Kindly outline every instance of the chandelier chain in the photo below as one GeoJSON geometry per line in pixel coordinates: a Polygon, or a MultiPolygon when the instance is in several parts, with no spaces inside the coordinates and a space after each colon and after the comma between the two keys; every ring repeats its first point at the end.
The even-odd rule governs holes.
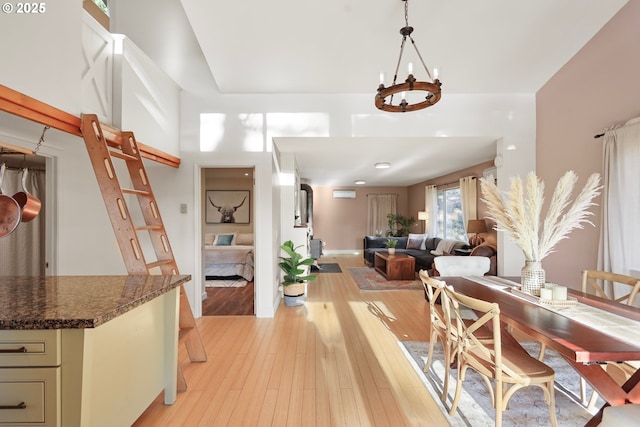
{"type": "Polygon", "coordinates": [[[408,21],[408,0],[404,0],[405,4],[404,10],[405,12],[405,23],[407,27],[409,26],[408,21]]]}

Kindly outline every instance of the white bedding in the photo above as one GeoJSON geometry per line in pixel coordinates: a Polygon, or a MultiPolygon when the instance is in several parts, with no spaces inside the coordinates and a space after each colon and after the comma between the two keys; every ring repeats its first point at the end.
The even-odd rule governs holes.
{"type": "Polygon", "coordinates": [[[232,246],[221,246],[205,245],[205,276],[240,276],[249,281],[253,281],[254,271],[254,261],[253,246],[234,245],[232,246]]]}

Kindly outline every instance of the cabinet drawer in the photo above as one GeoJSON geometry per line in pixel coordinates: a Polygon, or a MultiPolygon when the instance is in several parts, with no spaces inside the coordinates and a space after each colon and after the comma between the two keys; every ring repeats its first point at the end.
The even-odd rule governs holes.
{"type": "Polygon", "coordinates": [[[60,330],[12,330],[10,331],[0,331],[0,367],[50,366],[56,366],[60,365],[60,330]]]}
{"type": "Polygon", "coordinates": [[[0,426],[18,425],[23,426],[58,426],[60,417],[59,406],[60,394],[59,390],[60,382],[60,367],[52,368],[10,368],[0,369],[0,426]]]}

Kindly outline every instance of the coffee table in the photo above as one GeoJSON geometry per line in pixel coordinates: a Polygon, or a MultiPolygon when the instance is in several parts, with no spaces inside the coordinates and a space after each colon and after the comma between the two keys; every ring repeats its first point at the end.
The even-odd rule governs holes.
{"type": "Polygon", "coordinates": [[[397,253],[392,255],[387,252],[375,252],[374,265],[375,270],[388,280],[413,280],[415,277],[415,258],[409,255],[402,253],[397,253]]]}

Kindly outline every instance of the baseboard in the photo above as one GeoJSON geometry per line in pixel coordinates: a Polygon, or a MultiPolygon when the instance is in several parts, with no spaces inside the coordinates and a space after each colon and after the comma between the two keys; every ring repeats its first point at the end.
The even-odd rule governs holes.
{"type": "Polygon", "coordinates": [[[327,250],[323,249],[323,255],[362,255],[363,251],[361,250],[352,249],[338,250],[327,250]]]}

